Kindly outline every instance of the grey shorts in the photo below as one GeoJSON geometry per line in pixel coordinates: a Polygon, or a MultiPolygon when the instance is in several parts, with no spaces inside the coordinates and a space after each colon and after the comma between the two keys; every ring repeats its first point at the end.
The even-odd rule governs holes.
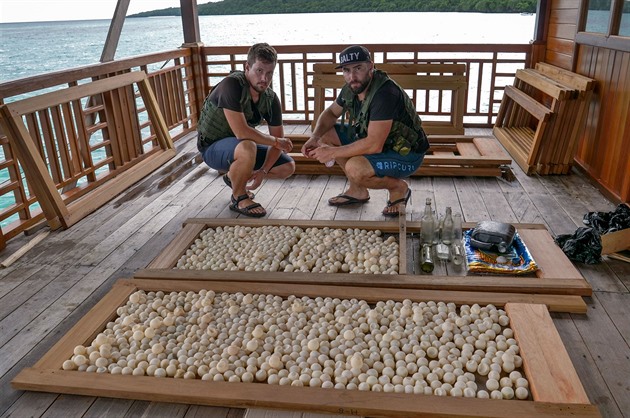
{"type": "MultiPolygon", "coordinates": [[[[199,150],[205,163],[210,167],[218,171],[223,172],[229,171],[230,166],[234,159],[234,152],[239,140],[235,137],[228,137],[215,142],[208,146],[202,146],[199,150]]],[[[254,170],[260,169],[264,164],[269,146],[257,144],[256,160],[254,170]]],[[[294,160],[285,153],[282,153],[273,165],[275,167],[292,161],[294,160]]]]}
{"type": "MultiPolygon", "coordinates": [[[[410,176],[419,168],[423,161],[425,154],[412,152],[404,156],[392,150],[388,150],[377,154],[371,154],[363,155],[369,162],[373,168],[377,177],[382,177],[405,178],[410,176]]],[[[336,124],[335,129],[342,145],[346,145],[355,141],[355,139],[349,139],[346,134],[346,130],[342,129],[342,124],[336,124]]]]}

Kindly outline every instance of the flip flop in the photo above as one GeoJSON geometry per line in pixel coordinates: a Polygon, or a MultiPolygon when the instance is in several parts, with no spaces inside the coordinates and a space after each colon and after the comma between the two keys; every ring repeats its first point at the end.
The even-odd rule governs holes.
{"type": "Polygon", "coordinates": [[[411,197],[411,191],[408,187],[408,189],[404,197],[396,200],[392,202],[388,200],[386,206],[386,208],[382,211],[383,216],[390,217],[398,217],[399,215],[399,211],[391,212],[387,211],[388,208],[395,206],[402,203],[406,206],[411,197]]]}
{"type": "MultiPolygon", "coordinates": [[[[232,183],[230,179],[227,174],[226,172],[222,177],[225,184],[232,189],[232,183]]],[[[247,194],[250,199],[254,199],[256,194],[250,191],[247,191],[247,194]]]]}
{"type": "Polygon", "coordinates": [[[246,216],[258,218],[262,217],[266,215],[266,211],[260,212],[252,212],[253,209],[263,206],[259,203],[254,203],[248,206],[241,208],[238,206],[240,202],[250,198],[246,193],[235,198],[231,195],[231,203],[229,209],[235,212],[242,214],[246,216]]]}
{"type": "Polygon", "coordinates": [[[367,198],[361,199],[345,194],[340,194],[338,195],[333,197],[328,200],[329,205],[338,207],[340,206],[344,206],[354,204],[362,204],[368,202],[370,199],[369,195],[367,198]],[[337,202],[333,201],[333,199],[337,199],[338,198],[346,199],[345,201],[337,202]]]}

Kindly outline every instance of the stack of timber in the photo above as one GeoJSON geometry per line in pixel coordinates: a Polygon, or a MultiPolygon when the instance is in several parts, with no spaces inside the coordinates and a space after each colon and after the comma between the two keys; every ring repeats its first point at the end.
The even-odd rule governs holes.
{"type": "MultiPolygon", "coordinates": [[[[429,135],[430,148],[427,152],[420,168],[414,172],[411,176],[482,176],[495,177],[504,176],[508,172],[512,161],[494,137],[454,135],[429,135]]],[[[289,154],[296,161],[296,174],[307,174],[342,175],[343,171],[337,164],[329,168],[316,160],[307,158],[299,152],[294,152],[289,154]]],[[[298,151],[309,136],[305,135],[287,135],[293,142],[294,150],[298,151]]]]}
{"type": "MultiPolygon", "coordinates": [[[[441,111],[443,105],[448,106],[449,121],[430,120],[426,117],[429,109],[427,104],[419,112],[431,146],[422,165],[413,175],[420,176],[503,176],[512,161],[494,137],[478,137],[464,136],[463,118],[465,111],[467,85],[465,64],[426,64],[389,63],[377,65],[377,68],[384,71],[409,93],[417,109],[422,98],[428,104],[430,97],[436,97],[441,111]]],[[[324,110],[326,105],[334,101],[345,82],[339,70],[332,64],[314,64],[313,84],[315,100],[314,121],[324,110]]],[[[338,165],[329,169],[315,160],[305,158],[301,153],[297,152],[290,155],[296,160],[296,174],[344,174],[338,165]]],[[[287,135],[294,142],[294,150],[299,150],[308,135],[287,135]]]]}
{"type": "Polygon", "coordinates": [[[594,86],[595,80],[545,63],[538,63],[535,69],[525,69],[517,71],[514,85],[506,87],[493,132],[514,159],[527,174],[537,173],[542,175],[553,174],[566,174],[570,171],[584,125],[594,86]]]}

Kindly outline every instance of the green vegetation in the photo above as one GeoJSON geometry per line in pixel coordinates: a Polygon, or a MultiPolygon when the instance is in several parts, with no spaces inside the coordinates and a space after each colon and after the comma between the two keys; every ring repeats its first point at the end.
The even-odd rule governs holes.
{"type": "MultiPolygon", "coordinates": [[[[472,12],[495,13],[535,13],[537,0],[385,0],[364,0],[360,2],[347,2],[343,3],[338,0],[225,0],[198,5],[198,15],[224,15],[257,14],[308,13],[357,12],[472,12]]],[[[169,16],[180,16],[180,8],[168,8],[135,14],[129,17],[169,16]]]]}

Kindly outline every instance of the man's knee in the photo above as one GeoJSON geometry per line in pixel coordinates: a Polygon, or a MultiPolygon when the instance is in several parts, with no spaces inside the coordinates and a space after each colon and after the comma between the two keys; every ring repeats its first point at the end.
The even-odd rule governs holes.
{"type": "Polygon", "coordinates": [[[255,142],[250,140],[240,140],[238,144],[236,145],[234,155],[235,153],[235,158],[244,157],[251,157],[255,158],[257,150],[257,146],[255,142]]]}
{"type": "Polygon", "coordinates": [[[366,179],[375,175],[375,173],[371,165],[367,159],[362,156],[356,156],[358,157],[353,157],[348,160],[345,165],[345,171],[346,175],[350,181],[358,183],[362,183],[366,179]]]}
{"type": "Polygon", "coordinates": [[[291,176],[295,171],[295,161],[292,161],[273,167],[273,171],[275,175],[279,178],[287,178],[291,176]]]}

